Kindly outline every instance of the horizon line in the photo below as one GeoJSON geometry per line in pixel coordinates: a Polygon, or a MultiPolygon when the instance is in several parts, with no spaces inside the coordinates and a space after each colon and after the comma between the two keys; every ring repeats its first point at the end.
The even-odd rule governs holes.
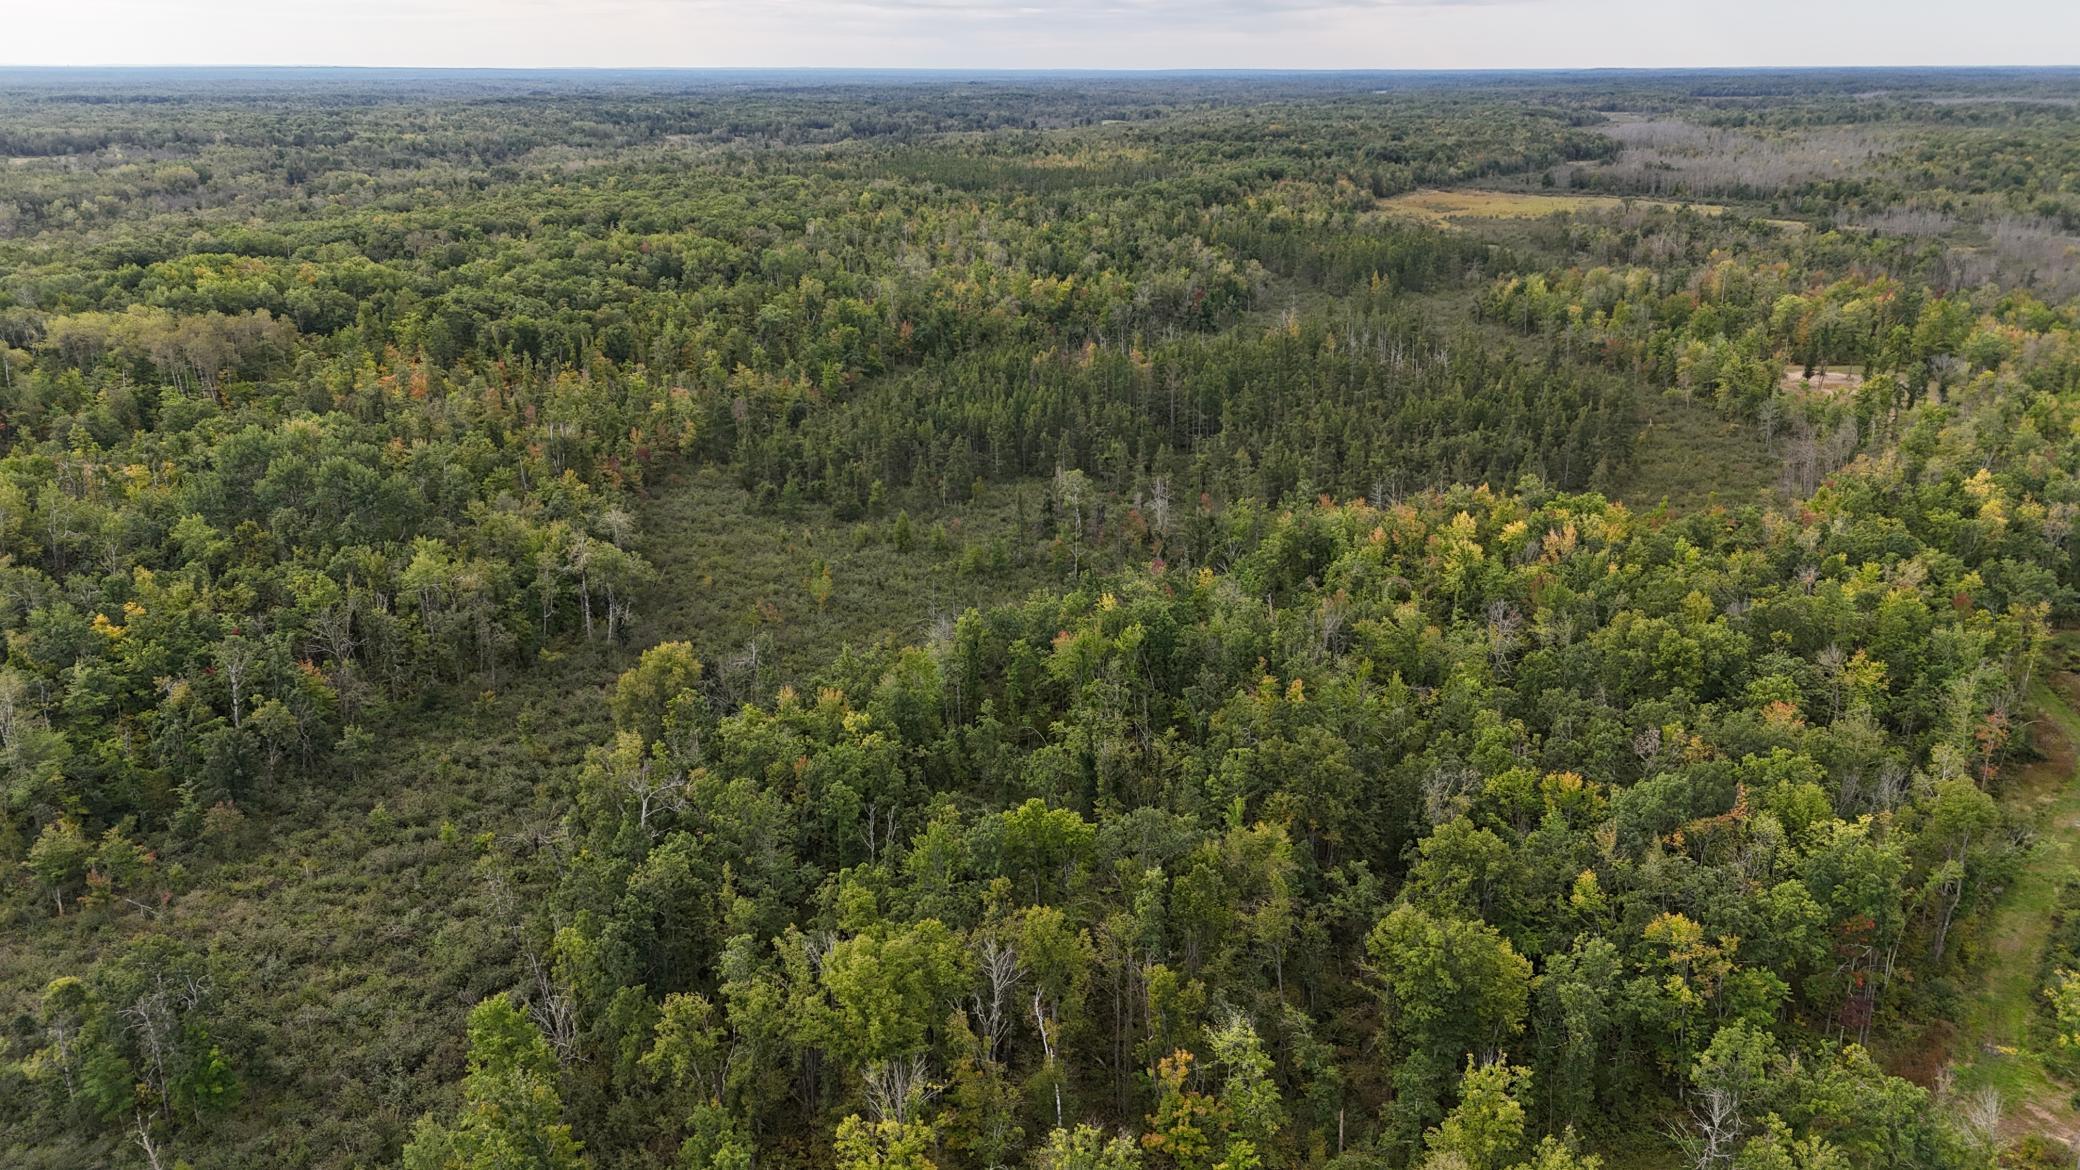
{"type": "Polygon", "coordinates": [[[110,71],[245,70],[381,72],[534,73],[843,73],[1142,75],[1218,74],[1469,74],[1795,72],[1866,72],[1911,71],[1958,72],[1981,71],[2080,71],[2080,61],[2049,63],[1661,65],[1438,66],[1348,66],[1220,65],[1157,67],[861,65],[432,65],[228,62],[136,62],[18,63],[0,62],[0,71],[106,70],[110,71]]]}

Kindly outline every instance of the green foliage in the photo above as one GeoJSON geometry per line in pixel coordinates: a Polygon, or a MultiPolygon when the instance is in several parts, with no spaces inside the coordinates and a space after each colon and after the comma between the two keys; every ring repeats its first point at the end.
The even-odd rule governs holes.
{"type": "MultiPolygon", "coordinates": [[[[379,93],[358,83],[8,82],[0,97],[0,857],[15,879],[0,914],[25,939],[0,1084],[9,1165],[113,1164],[124,1130],[208,1168],[250,1164],[1004,1170],[1255,1170],[1309,1166],[1594,1170],[1598,1151],[1715,1167],[1983,1167],[1994,1154],[1983,1108],[1893,1076],[1870,1054],[1910,1052],[1990,953],[1988,912],[2036,861],[2011,784],[2035,696],[2066,684],[2051,632],[2080,613],[2080,330],[2058,248],[2077,223],[2071,107],[2053,103],[2063,74],[1805,77],[865,79],[412,79],[379,93]],[[1407,223],[1387,196],[1471,181],[1655,195],[1713,189],[1723,215],[1598,198],[1542,220],[1407,223]],[[1677,509],[1612,503],[1670,481],[1677,509]]],[[[2032,962],[2049,1035],[2071,1038],[2070,938],[2032,962]]]]}
{"type": "Polygon", "coordinates": [[[948,930],[935,920],[928,919],[908,928],[876,928],[833,945],[823,959],[821,980],[832,1001],[835,1048],[866,1064],[908,1057],[923,1049],[928,1029],[935,1025],[965,983],[964,956],[948,930]]]}
{"type": "Polygon", "coordinates": [[[853,1114],[839,1124],[836,1140],[836,1165],[839,1170],[937,1170],[929,1154],[934,1131],[929,1124],[888,1120],[868,1122],[853,1114]]]}
{"type": "Polygon", "coordinates": [[[1481,923],[1436,917],[1404,904],[1383,917],[1366,938],[1366,948],[1377,976],[1396,1062],[1397,1098],[1391,1127],[1415,1126],[1427,1120],[1442,1092],[1441,1077],[1467,1053],[1493,1050],[1520,1030],[1526,1010],[1532,968],[1496,930],[1481,923]]]}
{"type": "Polygon", "coordinates": [[[1472,1170],[1499,1170],[1514,1163],[1525,1142],[1525,1113],[1515,1096],[1529,1085],[1530,1071],[1511,1067],[1499,1061],[1480,1066],[1469,1059],[1459,1085],[1459,1102],[1437,1127],[1425,1133],[1426,1166],[1462,1166],[1472,1170]]]}
{"type": "Polygon", "coordinates": [[[1095,1126],[1079,1125],[1074,1130],[1058,1129],[1050,1132],[1045,1144],[1035,1151],[1034,1163],[1038,1170],[1137,1170],[1142,1164],[1142,1152],[1135,1142],[1123,1136],[1109,1136],[1095,1126]]]}
{"type": "Polygon", "coordinates": [[[452,1124],[442,1125],[429,1116],[420,1121],[402,1155],[407,1170],[576,1170],[589,1164],[562,1117],[562,1104],[557,1093],[555,1061],[540,1032],[507,995],[489,997],[472,1011],[469,1023],[469,1071],[463,1083],[464,1108],[452,1124]]]}
{"type": "Polygon", "coordinates": [[[616,683],[609,705],[618,726],[639,735],[644,742],[683,742],[690,739],[697,745],[701,723],[705,720],[699,689],[702,667],[687,643],[664,643],[644,651],[636,668],[624,673],[616,683]]]}

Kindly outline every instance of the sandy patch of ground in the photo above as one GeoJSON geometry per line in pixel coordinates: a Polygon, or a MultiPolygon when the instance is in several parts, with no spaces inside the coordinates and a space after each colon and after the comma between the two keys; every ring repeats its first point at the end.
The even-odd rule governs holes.
{"type": "Polygon", "coordinates": [[[1862,386],[1865,380],[1861,370],[1844,367],[1830,367],[1815,371],[1809,379],[1802,365],[1794,365],[1786,368],[1780,382],[1781,387],[1786,390],[1808,389],[1832,395],[1852,392],[1862,386]]]}

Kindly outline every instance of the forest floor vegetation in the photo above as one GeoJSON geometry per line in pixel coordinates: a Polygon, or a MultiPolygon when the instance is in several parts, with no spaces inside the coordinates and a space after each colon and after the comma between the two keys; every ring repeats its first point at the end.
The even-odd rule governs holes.
{"type": "Polygon", "coordinates": [[[1975,972],[1978,984],[1968,989],[1948,1037],[1949,1073],[1957,1090],[1966,1093],[1990,1088],[1999,1093],[2007,1137],[2051,1133],[2070,1144],[2080,1137],[2080,1111],[2074,1107],[2074,1087],[2048,1063],[2037,1019],[2043,960],[2068,891],[2080,878],[2080,709],[2080,632],[2061,634],[2055,660],[2062,666],[2032,688],[2036,717],[2030,733],[2038,758],[2014,769],[2001,799],[2012,808],[2027,811],[2037,832],[2034,847],[2021,872],[1991,914],[1982,934],[1975,972]]]}
{"type": "MultiPolygon", "coordinates": [[[[563,789],[591,746],[612,732],[606,694],[641,651],[662,641],[691,640],[706,661],[756,675],[745,685],[802,685],[844,649],[923,640],[934,617],[1009,598],[1049,576],[1039,559],[1027,556],[984,574],[960,571],[969,548],[1010,547],[1018,486],[1002,486],[899,537],[900,520],[855,528],[812,508],[792,520],[754,509],[749,495],[716,469],[659,468],[639,517],[638,547],[657,569],[624,645],[563,638],[527,667],[427,694],[418,710],[399,710],[364,762],[332,783],[287,786],[245,811],[235,839],[216,839],[211,853],[183,855],[169,898],[145,914],[82,910],[35,923],[36,942],[0,973],[0,1013],[30,1012],[46,983],[156,933],[225,953],[251,974],[235,992],[272,1066],[251,1081],[241,1117],[218,1136],[249,1165],[374,1165],[394,1156],[416,1118],[462,1074],[468,1007],[526,977],[525,914],[554,885],[563,789]],[[828,566],[831,592],[820,605],[804,567],[828,566]]],[[[103,1164],[122,1164],[128,1135],[112,1131],[96,1144],[103,1164]]],[[[67,1170],[81,1161],[14,1162],[18,1170],[67,1170]]]]}

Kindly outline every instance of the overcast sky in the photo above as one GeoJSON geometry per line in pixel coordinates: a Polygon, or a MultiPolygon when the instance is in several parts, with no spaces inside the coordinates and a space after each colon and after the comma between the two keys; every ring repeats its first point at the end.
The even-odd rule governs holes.
{"type": "Polygon", "coordinates": [[[1060,68],[1395,68],[1898,64],[2080,64],[2080,0],[1299,0],[5,0],[0,3],[0,64],[289,64],[548,67],[611,66],[818,66],[1060,68]]]}

